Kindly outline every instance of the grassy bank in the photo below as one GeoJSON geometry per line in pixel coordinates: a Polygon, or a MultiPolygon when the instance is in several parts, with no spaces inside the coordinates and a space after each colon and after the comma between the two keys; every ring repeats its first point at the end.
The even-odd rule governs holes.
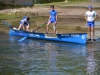
{"type": "MultiPolygon", "coordinates": [[[[43,16],[41,16],[37,14],[40,13],[42,15],[44,14],[44,12],[48,13],[48,11],[45,11],[41,13],[42,9],[41,11],[38,11],[37,9],[41,10],[40,9],[41,7],[41,9],[45,7],[46,7],[46,8],[50,6],[50,5],[54,5],[60,9],[63,9],[58,7],[63,7],[65,9],[68,7],[74,8],[76,7],[78,8],[82,6],[85,7],[91,4],[92,6],[92,4],[96,6],[94,7],[98,7],[99,2],[97,3],[96,1],[95,3],[89,2],[57,2],[55,3],[40,4],[36,4],[33,8],[36,8],[37,12],[36,10],[34,14],[34,12],[27,12],[27,16],[31,17],[30,18],[31,23],[30,26],[30,30],[34,30],[38,27],[44,23],[48,21],[48,16],[50,15],[46,16],[47,15],[43,16]]],[[[87,28],[82,28],[83,24],[84,26],[86,22],[83,16],[72,13],[72,15],[67,15],[69,14],[65,15],[60,15],[58,19],[57,28],[58,33],[66,33],[70,32],[68,33],[77,32],[87,32],[87,28]]],[[[9,27],[5,25],[2,24],[2,21],[10,23],[13,27],[17,27],[18,29],[19,23],[20,21],[25,14],[24,12],[17,12],[13,14],[0,14],[0,22],[1,20],[0,27],[0,32],[3,33],[1,32],[5,32],[7,33],[9,29],[9,27]]],[[[38,32],[46,32],[46,24],[44,27],[38,30],[38,32]]],[[[54,31],[52,30],[52,25],[50,25],[50,32],[54,31]]],[[[68,13],[67,10],[66,13],[68,13]]]]}
{"type": "MultiPolygon", "coordinates": [[[[6,22],[8,23],[14,27],[18,28],[20,21],[23,17],[25,15],[23,12],[23,16],[21,12],[21,14],[17,13],[13,14],[0,14],[0,33],[8,33],[9,27],[8,25],[5,25],[1,23],[6,22]]],[[[30,23],[31,21],[30,26],[31,31],[32,30],[36,28],[42,24],[45,23],[48,17],[42,16],[37,16],[29,14],[28,15],[30,18],[30,23]]]]}
{"type": "MultiPolygon", "coordinates": [[[[78,18],[78,19],[73,19],[73,18],[60,18],[58,19],[57,29],[58,33],[68,33],[68,32],[86,32],[86,28],[83,29],[83,28],[81,28],[81,26],[73,26],[73,25],[70,25],[70,19],[72,24],[74,24],[75,22],[79,22],[79,20],[83,20],[84,19],[78,18]],[[67,20],[67,23],[66,23],[66,21],[63,20],[66,19],[67,20]],[[69,23],[68,25],[67,23],[69,23]]],[[[18,28],[20,20],[22,19],[23,16],[24,16],[24,14],[23,15],[18,13],[15,13],[15,14],[10,14],[8,15],[8,14],[2,14],[2,15],[0,15],[1,17],[0,17],[0,21],[2,21],[0,22],[0,31],[1,33],[8,33],[9,30],[9,26],[5,25],[2,24],[2,22],[7,22],[10,24],[14,27],[18,28]]],[[[44,23],[47,22],[48,19],[48,16],[35,16],[31,14],[28,14],[30,18],[31,23],[30,23],[30,31],[32,31],[35,30],[38,27],[44,23]]],[[[38,30],[38,32],[46,32],[46,25],[44,27],[38,30]]],[[[52,25],[50,25],[50,32],[52,33],[53,31],[52,25]]],[[[82,22],[82,21],[81,21],[82,22]]]]}
{"type": "Polygon", "coordinates": [[[96,2],[82,1],[69,1],[65,2],[55,2],[51,3],[37,4],[33,5],[36,7],[41,7],[39,6],[46,7],[47,7],[51,5],[54,5],[58,7],[65,8],[86,8],[90,5],[91,5],[96,9],[100,9],[100,2],[96,2]]]}

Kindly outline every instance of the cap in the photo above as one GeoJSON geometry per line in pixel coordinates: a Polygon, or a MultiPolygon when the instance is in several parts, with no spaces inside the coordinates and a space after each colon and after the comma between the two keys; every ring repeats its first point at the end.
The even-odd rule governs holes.
{"type": "Polygon", "coordinates": [[[88,6],[88,8],[92,8],[92,6],[88,6]]]}

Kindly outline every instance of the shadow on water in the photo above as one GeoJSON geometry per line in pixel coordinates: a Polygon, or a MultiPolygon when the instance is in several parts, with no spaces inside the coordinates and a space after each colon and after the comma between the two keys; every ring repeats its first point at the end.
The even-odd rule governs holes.
{"type": "MultiPolygon", "coordinates": [[[[5,41],[4,41],[0,39],[0,43],[3,43],[1,44],[0,45],[0,75],[80,75],[78,74],[85,75],[94,75],[99,73],[98,67],[100,64],[97,63],[95,57],[94,58],[95,53],[95,49],[97,45],[96,45],[92,43],[85,45],[78,44],[66,43],[52,42],[40,40],[35,40],[27,39],[22,42],[18,42],[18,40],[22,37],[14,37],[14,36],[3,38],[6,36],[2,36],[1,39],[2,37],[5,41]],[[9,39],[6,38],[10,37],[9,38],[9,39]]],[[[99,42],[98,44],[100,45],[99,42]]]]}

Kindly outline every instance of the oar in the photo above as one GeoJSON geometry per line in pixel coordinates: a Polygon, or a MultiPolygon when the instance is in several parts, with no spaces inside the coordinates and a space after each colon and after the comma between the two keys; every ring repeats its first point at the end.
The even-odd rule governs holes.
{"type": "MultiPolygon", "coordinates": [[[[21,42],[26,39],[29,35],[28,33],[28,35],[20,39],[18,42],[21,42]]],[[[46,23],[43,24],[35,30],[31,33],[33,33],[37,30],[43,27],[46,23]]]]}
{"type": "Polygon", "coordinates": [[[2,22],[2,24],[12,27],[12,25],[7,22],[2,22]]]}

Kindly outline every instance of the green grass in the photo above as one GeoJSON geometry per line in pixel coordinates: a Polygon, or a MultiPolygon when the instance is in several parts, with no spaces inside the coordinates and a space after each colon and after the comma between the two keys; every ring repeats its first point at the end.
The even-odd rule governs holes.
{"type": "MultiPolygon", "coordinates": [[[[6,22],[10,23],[13,27],[17,27],[18,28],[20,21],[22,18],[24,14],[22,15],[18,13],[14,13],[16,14],[3,14],[1,15],[0,13],[1,18],[0,16],[0,20],[6,22]]],[[[46,22],[47,22],[48,18],[48,16],[34,16],[30,14],[28,14],[30,18],[31,24],[30,25],[30,29],[34,30],[38,27],[46,22]]],[[[57,24],[57,28],[58,32],[63,32],[61,33],[68,32],[76,32],[74,31],[78,32],[82,32],[86,31],[84,30],[79,26],[75,27],[77,26],[63,26],[64,23],[62,19],[61,21],[62,18],[59,19],[61,22],[60,21],[61,25],[59,24],[57,24]]],[[[3,25],[0,21],[0,32],[3,33],[3,31],[5,32],[9,32],[6,30],[9,30],[9,27],[5,25],[3,25]]],[[[40,32],[44,30],[45,32],[46,30],[46,25],[38,31],[40,31],[40,32]]],[[[51,24],[50,29],[52,33],[53,30],[51,29],[53,29],[51,24]]]]}
{"type": "MultiPolygon", "coordinates": [[[[11,24],[16,27],[20,26],[19,25],[20,20],[21,20],[24,15],[24,13],[22,12],[17,12],[14,14],[0,14],[0,20],[7,22],[11,24]]],[[[88,2],[77,2],[71,1],[73,2],[57,2],[42,4],[37,4],[34,6],[41,7],[49,7],[50,5],[54,5],[60,7],[65,7],[78,5],[76,6],[82,6],[80,5],[86,6],[90,3],[88,2]]],[[[28,17],[29,15],[31,23],[30,27],[32,28],[36,28],[48,20],[48,16],[38,16],[37,14],[37,16],[33,14],[31,13],[33,12],[28,12],[28,17]]],[[[57,28],[59,32],[68,32],[66,31],[71,32],[71,31],[74,32],[74,31],[81,32],[82,31],[83,32],[87,30],[80,27],[72,27],[74,28],[70,27],[67,27],[67,28],[63,26],[64,23],[61,19],[60,17],[60,21],[61,21],[60,24],[63,25],[61,26],[65,28],[61,28],[60,25],[57,24],[58,27],[57,28]]],[[[5,26],[1,24],[0,25],[0,30],[1,32],[5,30],[3,29],[7,29],[7,27],[9,31],[9,27],[5,26]]],[[[98,5],[99,1],[98,3],[94,3],[94,5],[98,5]]],[[[46,29],[46,25],[42,28],[46,29]]],[[[51,28],[52,30],[52,26],[51,24],[51,28]]],[[[93,4],[92,2],[91,4],[93,4]]]]}
{"type": "MultiPolygon", "coordinates": [[[[21,20],[23,18],[24,14],[22,15],[18,13],[14,13],[16,14],[0,14],[0,21],[2,22],[4,22],[2,21],[7,22],[16,27],[18,27],[21,20]]],[[[42,16],[35,16],[28,14],[30,18],[31,26],[39,26],[47,21],[48,17],[42,16]]],[[[1,27],[2,27],[1,23],[0,26],[1,27]]]]}
{"type": "MultiPolygon", "coordinates": [[[[14,20],[12,21],[17,20],[21,20],[22,19],[24,15],[18,14],[0,14],[0,20],[14,20]]],[[[30,20],[38,21],[37,20],[39,21],[44,19],[48,17],[42,16],[36,16],[30,15],[29,18],[30,16],[30,20]]]]}
{"type": "Polygon", "coordinates": [[[17,17],[19,15],[13,14],[0,14],[0,19],[13,19],[17,17]]]}
{"type": "Polygon", "coordinates": [[[36,7],[50,7],[50,5],[53,5],[58,7],[67,8],[71,7],[72,8],[76,8],[74,7],[79,8],[85,8],[90,5],[94,6],[96,8],[100,9],[100,2],[96,2],[82,1],[70,1],[66,2],[54,2],[50,3],[38,4],[33,5],[36,7]]]}

